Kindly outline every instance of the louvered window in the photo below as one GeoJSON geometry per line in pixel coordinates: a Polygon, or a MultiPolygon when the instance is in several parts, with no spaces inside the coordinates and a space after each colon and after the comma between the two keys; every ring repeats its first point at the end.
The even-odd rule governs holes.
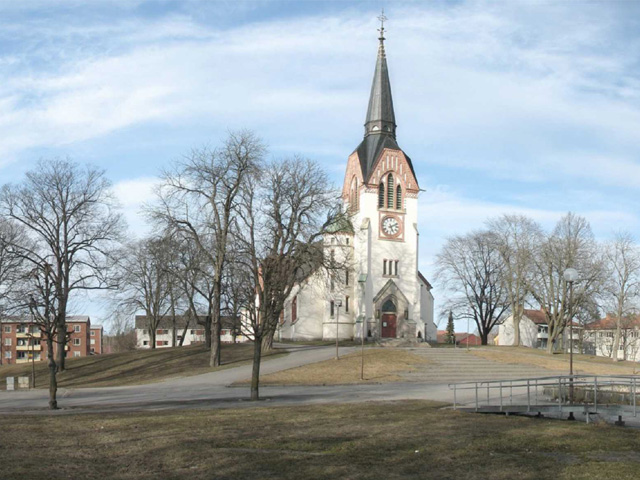
{"type": "Polygon", "coordinates": [[[401,208],[402,210],[402,189],[400,185],[398,185],[396,191],[396,209],[400,210],[401,208]]]}
{"type": "Polygon", "coordinates": [[[378,199],[378,208],[383,208],[384,206],[384,184],[381,182],[379,186],[378,199]]]}
{"type": "Polygon", "coordinates": [[[393,208],[394,202],[394,182],[393,175],[390,173],[387,178],[387,207],[389,208],[393,208]]]}

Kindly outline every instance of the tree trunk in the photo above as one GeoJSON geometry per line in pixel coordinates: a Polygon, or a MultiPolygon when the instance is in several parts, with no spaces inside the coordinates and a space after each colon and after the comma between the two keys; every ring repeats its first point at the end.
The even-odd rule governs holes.
{"type": "Polygon", "coordinates": [[[221,323],[218,317],[218,321],[212,322],[211,328],[212,332],[211,333],[212,340],[210,360],[210,367],[217,367],[221,365],[221,346],[220,337],[221,323]]]}
{"type": "Polygon", "coordinates": [[[149,346],[153,349],[157,348],[156,347],[156,331],[153,327],[152,329],[149,329],[150,335],[150,343],[152,344],[149,346]]]}
{"type": "Polygon", "coordinates": [[[205,319],[204,323],[205,337],[205,345],[207,349],[211,349],[212,345],[212,332],[211,315],[208,315],[205,319]]]}
{"type": "Polygon", "coordinates": [[[48,339],[47,342],[48,353],[49,381],[49,409],[54,410],[58,408],[57,403],[57,381],[56,377],[57,373],[57,366],[55,360],[55,355],[53,349],[54,340],[48,339]]]}
{"type": "Polygon", "coordinates": [[[520,346],[521,340],[520,335],[520,331],[519,329],[522,316],[522,307],[518,305],[514,305],[512,308],[513,315],[514,335],[514,339],[513,346],[520,346]]]}
{"type": "Polygon", "coordinates": [[[65,368],[66,346],[66,319],[63,320],[59,318],[57,328],[57,341],[56,341],[58,348],[56,354],[57,357],[55,362],[57,365],[57,371],[62,372],[65,368]]]}
{"type": "MultiPolygon", "coordinates": [[[[481,343],[481,345],[486,346],[488,343],[488,338],[489,332],[487,331],[478,332],[480,333],[481,343]]],[[[467,342],[469,341],[467,338],[467,342]]]]}
{"type": "Polygon", "coordinates": [[[254,343],[254,348],[253,363],[251,383],[251,401],[259,401],[259,385],[260,367],[262,351],[262,344],[263,338],[255,338],[254,343]]]}
{"type": "Polygon", "coordinates": [[[265,332],[265,334],[262,339],[262,350],[266,352],[272,350],[273,346],[275,331],[274,329],[270,329],[270,331],[265,332]]]}
{"type": "Polygon", "coordinates": [[[182,347],[187,334],[189,328],[190,322],[188,319],[183,330],[181,338],[179,342],[179,346],[182,347]]]}

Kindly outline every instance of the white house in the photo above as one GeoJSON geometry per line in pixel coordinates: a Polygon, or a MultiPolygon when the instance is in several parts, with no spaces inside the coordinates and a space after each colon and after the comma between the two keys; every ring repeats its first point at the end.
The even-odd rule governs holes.
{"type": "Polygon", "coordinates": [[[384,44],[384,29],[381,29],[377,59],[365,125],[364,139],[348,158],[342,193],[343,210],[350,213],[351,221],[334,225],[325,239],[325,251],[339,259],[348,261],[349,265],[339,277],[331,279],[318,272],[311,275],[292,292],[285,305],[285,310],[275,338],[296,340],[305,339],[357,338],[362,336],[380,338],[418,338],[435,342],[437,334],[433,318],[433,298],[430,284],[418,269],[419,250],[418,201],[420,189],[411,159],[405,154],[396,141],[396,125],[384,44]]]}
{"type": "MultiPolygon", "coordinates": [[[[519,327],[520,335],[520,346],[542,349],[546,349],[548,345],[549,331],[547,318],[544,310],[533,310],[525,309],[521,318],[519,327]]],[[[499,333],[498,337],[500,346],[511,346],[515,345],[515,331],[512,314],[499,327],[499,333]]],[[[578,350],[581,326],[574,322],[573,327],[574,331],[573,336],[574,352],[578,350]]],[[[567,328],[564,333],[564,339],[568,346],[569,329],[567,328]]]]}
{"type": "MultiPolygon", "coordinates": [[[[205,330],[203,325],[198,324],[188,316],[176,316],[175,319],[171,316],[163,316],[156,328],[156,348],[161,348],[179,346],[183,336],[184,336],[183,346],[205,343],[205,330]]],[[[145,315],[136,315],[135,320],[136,342],[138,349],[151,348],[151,338],[149,327],[149,321],[145,315]]],[[[222,317],[221,341],[225,343],[237,343],[249,341],[243,334],[238,329],[234,329],[229,317],[222,317]]]]}
{"type": "MultiPolygon", "coordinates": [[[[587,324],[584,329],[583,343],[584,353],[600,356],[611,357],[614,346],[616,327],[616,320],[614,316],[608,315],[606,317],[597,321],[587,324]]],[[[640,316],[623,319],[621,323],[621,334],[619,344],[616,355],[619,360],[623,360],[640,361],[640,316]]]]}

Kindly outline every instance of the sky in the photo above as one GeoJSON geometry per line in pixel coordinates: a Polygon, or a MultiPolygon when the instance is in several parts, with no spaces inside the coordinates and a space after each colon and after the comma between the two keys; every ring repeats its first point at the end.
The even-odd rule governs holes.
{"type": "MultiPolygon", "coordinates": [[[[148,231],[139,206],[153,199],[152,188],[162,170],[194,148],[217,145],[231,129],[252,128],[268,145],[271,158],[300,154],[323,164],[336,186],[341,186],[347,158],[361,140],[378,44],[378,14],[385,8],[386,48],[396,116],[398,145],[412,158],[420,186],[420,270],[429,278],[433,277],[435,256],[448,237],[482,227],[485,220],[507,213],[525,213],[550,229],[567,210],[587,217],[598,240],[607,241],[619,229],[640,235],[640,2],[624,1],[311,1],[248,1],[0,0],[0,184],[17,181],[41,159],[65,157],[103,167],[125,212],[132,238],[148,231]]],[[[99,322],[105,320],[105,302],[90,298],[78,306],[99,322]]],[[[441,298],[435,284],[436,309],[441,298]]]]}

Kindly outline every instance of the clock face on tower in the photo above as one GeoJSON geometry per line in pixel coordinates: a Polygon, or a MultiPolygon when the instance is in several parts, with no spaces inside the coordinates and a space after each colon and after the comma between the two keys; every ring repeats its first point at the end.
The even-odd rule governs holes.
{"type": "Polygon", "coordinates": [[[396,218],[388,216],[383,218],[382,223],[382,231],[388,236],[394,236],[399,233],[400,227],[398,220],[396,218]]]}

